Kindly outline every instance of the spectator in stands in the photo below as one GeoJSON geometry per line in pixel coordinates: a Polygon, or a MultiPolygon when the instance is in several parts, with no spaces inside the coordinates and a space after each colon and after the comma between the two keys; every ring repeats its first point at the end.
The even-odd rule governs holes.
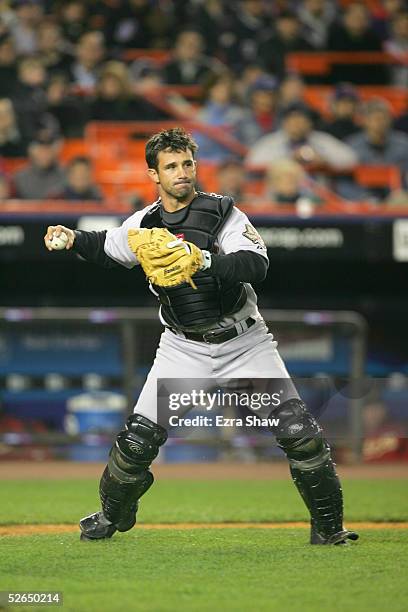
{"type": "Polygon", "coordinates": [[[309,202],[311,206],[322,203],[321,199],[311,186],[312,184],[301,164],[292,159],[281,159],[268,168],[266,176],[266,191],[263,200],[279,204],[298,204],[301,200],[309,202]]]}
{"type": "Polygon", "coordinates": [[[37,50],[38,46],[37,37],[37,29],[40,25],[43,14],[43,8],[41,0],[14,0],[13,5],[15,12],[15,19],[11,24],[11,30],[17,52],[20,55],[27,55],[34,54],[37,50]]]}
{"type": "Polygon", "coordinates": [[[242,163],[233,159],[228,159],[219,166],[217,173],[217,180],[218,182],[217,189],[219,193],[233,197],[236,202],[243,204],[245,199],[244,191],[247,178],[245,172],[243,172],[242,163]]]}
{"type": "Polygon", "coordinates": [[[330,104],[331,118],[324,126],[323,130],[342,141],[346,138],[359,131],[360,127],[356,119],[360,101],[357,91],[351,84],[343,83],[337,86],[330,104]]]}
{"type": "Polygon", "coordinates": [[[264,76],[268,76],[262,69],[259,65],[255,64],[250,64],[245,67],[239,77],[235,79],[235,90],[239,99],[242,104],[246,104],[248,100],[251,89],[255,82],[260,78],[264,76]]]}
{"type": "Polygon", "coordinates": [[[70,67],[70,75],[73,83],[85,91],[92,90],[96,85],[101,65],[105,55],[105,45],[103,35],[99,32],[93,30],[82,35],[76,46],[76,57],[70,67]]]}
{"type": "Polygon", "coordinates": [[[301,22],[295,13],[286,12],[279,15],[276,20],[276,33],[259,44],[258,57],[261,64],[266,71],[280,78],[284,76],[286,68],[285,63],[286,54],[299,51],[309,51],[313,49],[302,34],[301,22]]]}
{"type": "Polygon", "coordinates": [[[13,104],[18,117],[19,123],[24,133],[31,136],[36,132],[44,114],[46,112],[47,104],[45,91],[46,77],[47,77],[45,69],[42,63],[39,59],[32,57],[27,57],[20,62],[18,68],[18,79],[12,95],[13,104]]]}
{"type": "Polygon", "coordinates": [[[258,78],[249,89],[249,102],[250,120],[253,126],[253,137],[251,134],[251,140],[246,139],[246,144],[251,145],[262,136],[272,131],[276,126],[276,118],[277,100],[278,84],[277,80],[272,77],[264,75],[258,78]]]}
{"type": "Polygon", "coordinates": [[[82,137],[84,128],[88,117],[88,110],[86,102],[82,96],[76,96],[71,94],[68,79],[65,73],[55,73],[49,79],[46,90],[47,106],[47,112],[54,117],[59,126],[64,137],[71,138],[75,138],[82,137]]]}
{"type": "Polygon", "coordinates": [[[128,121],[133,119],[138,115],[136,107],[137,103],[132,93],[132,85],[128,69],[124,63],[116,61],[111,61],[106,63],[103,67],[97,82],[95,93],[96,95],[90,105],[89,116],[91,120],[118,121],[128,121]]]}
{"type": "Polygon", "coordinates": [[[86,3],[81,0],[69,0],[60,4],[59,11],[59,22],[61,25],[63,37],[65,39],[74,45],[78,43],[81,37],[86,33],[89,28],[88,19],[88,9],[86,3]]]}
{"type": "MultiPolygon", "coordinates": [[[[208,87],[206,94],[206,101],[202,109],[197,116],[200,121],[213,127],[220,127],[223,131],[228,130],[229,135],[235,136],[242,143],[252,138],[252,126],[249,120],[248,112],[239,107],[234,101],[233,84],[233,78],[225,76],[213,78],[208,87]]],[[[231,150],[225,146],[204,133],[196,133],[195,137],[200,149],[200,158],[213,161],[222,161],[231,157],[231,150]]]]}
{"type": "Polygon", "coordinates": [[[1,172],[0,173],[0,202],[4,202],[5,201],[11,197],[11,192],[9,182],[6,176],[6,175],[1,172]]]}
{"type": "Polygon", "coordinates": [[[0,99],[0,155],[6,157],[23,157],[26,155],[28,143],[21,133],[18,125],[16,115],[11,100],[6,98],[0,99]]]}
{"type": "Polygon", "coordinates": [[[66,52],[64,42],[61,33],[61,29],[58,24],[51,21],[45,21],[38,27],[38,47],[37,56],[41,61],[44,67],[47,69],[48,75],[58,72],[63,72],[69,75],[69,68],[72,62],[72,55],[66,52]]]}
{"type": "MultiPolygon", "coordinates": [[[[382,41],[370,24],[370,16],[367,6],[362,2],[353,2],[346,6],[342,20],[333,24],[329,32],[328,45],[328,51],[358,52],[382,51],[382,41]]],[[[382,84],[388,82],[388,73],[384,66],[376,64],[352,65],[346,64],[337,64],[332,68],[331,78],[334,83],[345,81],[360,84],[382,84]]]]}
{"type": "Polygon", "coordinates": [[[246,65],[258,62],[257,41],[271,35],[271,21],[266,11],[265,3],[261,0],[242,0],[236,3],[239,6],[233,7],[224,23],[224,31],[219,41],[226,63],[231,70],[238,74],[246,65]]]}
{"type": "Polygon", "coordinates": [[[344,170],[356,165],[356,156],[353,151],[348,145],[344,144],[329,134],[314,129],[310,110],[305,106],[297,104],[286,109],[283,116],[282,127],[276,132],[263,137],[250,149],[245,162],[254,165],[268,165],[283,158],[290,157],[305,165],[311,164],[321,167],[327,166],[339,170],[344,170]]]}
{"type": "Polygon", "coordinates": [[[385,50],[396,58],[398,63],[392,67],[391,74],[391,79],[392,85],[404,88],[408,87],[408,11],[401,11],[394,16],[391,26],[391,35],[385,44],[385,50]]]}
{"type": "Polygon", "coordinates": [[[65,184],[65,173],[58,161],[58,156],[60,148],[60,140],[58,134],[46,130],[42,130],[29,145],[29,164],[24,168],[16,173],[14,177],[14,187],[17,198],[26,199],[51,199],[63,191],[65,184]]]}
{"type": "Polygon", "coordinates": [[[305,85],[303,80],[299,74],[290,72],[285,75],[285,76],[281,82],[279,92],[279,106],[282,110],[294,104],[300,104],[304,102],[304,95],[305,85]]]}
{"type": "Polygon", "coordinates": [[[167,48],[170,43],[172,34],[176,25],[173,21],[171,4],[164,9],[159,3],[148,0],[127,0],[127,2],[113,3],[106,13],[106,27],[105,32],[107,45],[116,49],[131,48],[167,48]]]}
{"type": "Polygon", "coordinates": [[[389,38],[391,33],[391,25],[395,15],[404,10],[407,5],[406,0],[382,0],[381,3],[374,7],[373,14],[373,26],[375,30],[383,41],[389,38]]]}
{"type": "Polygon", "coordinates": [[[17,81],[17,65],[16,67],[17,56],[12,35],[5,29],[0,35],[0,97],[9,97],[15,88],[17,81]]]}
{"type": "Polygon", "coordinates": [[[221,74],[225,72],[226,68],[220,61],[203,54],[204,43],[202,35],[199,32],[191,30],[185,30],[178,35],[173,52],[173,56],[169,63],[164,66],[162,74],[165,83],[180,85],[190,85],[203,84],[212,76],[221,74]]]}
{"type": "Polygon", "coordinates": [[[190,6],[191,15],[190,16],[190,21],[194,28],[202,35],[205,46],[205,53],[209,55],[216,55],[219,49],[221,40],[228,21],[228,10],[223,0],[209,0],[197,6],[190,6]]]}
{"type": "Polygon", "coordinates": [[[66,172],[66,183],[63,192],[59,197],[66,200],[80,201],[88,200],[101,201],[102,197],[100,190],[93,182],[92,173],[92,166],[90,158],[83,156],[79,156],[72,159],[68,165],[66,172]]]}
{"type": "Polygon", "coordinates": [[[303,0],[302,4],[299,9],[298,14],[303,27],[303,34],[308,43],[317,50],[326,48],[329,28],[333,22],[336,16],[336,8],[333,2],[326,0],[303,0]]]}
{"type": "Polygon", "coordinates": [[[392,116],[390,108],[385,101],[379,99],[375,99],[368,102],[363,108],[362,117],[363,130],[349,138],[347,142],[355,152],[360,164],[377,165],[394,165],[399,167],[404,175],[408,170],[408,136],[392,129],[392,116]]]}

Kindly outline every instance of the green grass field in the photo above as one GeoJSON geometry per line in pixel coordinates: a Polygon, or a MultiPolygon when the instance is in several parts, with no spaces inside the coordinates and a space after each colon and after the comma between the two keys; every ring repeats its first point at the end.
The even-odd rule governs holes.
{"type": "MultiPolygon", "coordinates": [[[[142,501],[139,526],[125,534],[116,534],[110,542],[80,543],[77,533],[1,537],[0,590],[63,590],[64,609],[77,612],[129,610],[156,612],[175,611],[273,611],[283,609],[312,612],[326,608],[341,611],[406,611],[408,595],[408,529],[361,529],[359,542],[349,547],[310,547],[306,529],[281,529],[247,528],[210,529],[210,524],[216,522],[278,522],[306,520],[306,512],[290,481],[197,481],[158,481],[142,501]],[[209,528],[189,529],[143,529],[143,523],[180,523],[185,522],[209,523],[209,528]]],[[[97,481],[1,481],[0,521],[1,525],[43,523],[76,523],[78,518],[97,509],[97,481]]],[[[346,502],[346,521],[408,521],[408,481],[363,481],[351,480],[343,482],[346,502]]],[[[30,605],[27,610],[44,609],[30,605]]]]}

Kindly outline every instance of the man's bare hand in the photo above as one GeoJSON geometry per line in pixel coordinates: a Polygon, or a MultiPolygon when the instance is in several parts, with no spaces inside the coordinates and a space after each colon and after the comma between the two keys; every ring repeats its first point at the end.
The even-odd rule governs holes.
{"type": "Polygon", "coordinates": [[[54,226],[48,226],[46,235],[44,237],[44,241],[46,248],[50,251],[54,250],[51,245],[51,242],[54,237],[60,237],[62,233],[65,233],[68,238],[68,240],[64,248],[67,250],[71,249],[74,243],[75,239],[75,235],[74,230],[61,225],[54,226]]]}

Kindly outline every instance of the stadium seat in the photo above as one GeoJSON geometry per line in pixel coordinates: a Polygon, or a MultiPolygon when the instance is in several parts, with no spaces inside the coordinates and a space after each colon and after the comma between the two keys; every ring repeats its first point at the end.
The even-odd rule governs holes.
{"type": "Polygon", "coordinates": [[[366,165],[360,165],[355,167],[354,172],[354,177],[357,183],[362,186],[368,188],[378,188],[385,187],[392,191],[401,189],[402,184],[401,177],[401,173],[398,167],[394,166],[366,165]]]}

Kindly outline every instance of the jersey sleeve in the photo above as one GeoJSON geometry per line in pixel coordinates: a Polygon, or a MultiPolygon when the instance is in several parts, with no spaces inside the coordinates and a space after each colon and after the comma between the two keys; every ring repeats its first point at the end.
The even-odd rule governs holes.
{"type": "Polygon", "coordinates": [[[217,242],[220,250],[220,254],[227,254],[239,251],[251,251],[261,255],[268,260],[267,249],[265,244],[262,238],[244,213],[234,206],[234,207],[229,217],[219,233],[217,238],[217,242]]]}
{"type": "Polygon", "coordinates": [[[119,227],[108,230],[105,238],[104,251],[109,257],[118,263],[130,269],[136,265],[139,265],[136,255],[130,250],[128,243],[128,230],[133,229],[137,229],[141,227],[141,223],[143,218],[153,205],[149,205],[148,207],[136,212],[124,221],[122,225],[119,227]]]}

